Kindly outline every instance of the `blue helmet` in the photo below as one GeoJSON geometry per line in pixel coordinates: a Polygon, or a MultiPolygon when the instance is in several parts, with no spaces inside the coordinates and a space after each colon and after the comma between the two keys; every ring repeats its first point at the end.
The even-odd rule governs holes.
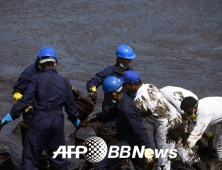
{"type": "Polygon", "coordinates": [[[54,49],[50,46],[46,46],[42,48],[41,48],[38,53],[38,57],[40,65],[41,64],[47,62],[47,61],[58,62],[56,55],[56,53],[54,49]],[[42,60],[40,59],[44,57],[49,57],[49,58],[42,60]]]}
{"type": "Polygon", "coordinates": [[[113,76],[108,76],[110,77],[106,77],[103,82],[103,93],[106,93],[114,91],[117,89],[122,86],[123,82],[118,78],[113,76]]]}
{"type": "Polygon", "coordinates": [[[136,58],[136,56],[133,52],[132,48],[130,46],[123,44],[119,46],[116,51],[116,56],[121,58],[128,59],[132,59],[136,58]]]}

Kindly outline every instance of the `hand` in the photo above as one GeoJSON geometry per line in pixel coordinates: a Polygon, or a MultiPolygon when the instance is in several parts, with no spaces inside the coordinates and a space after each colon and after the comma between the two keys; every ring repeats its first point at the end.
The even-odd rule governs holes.
{"type": "Polygon", "coordinates": [[[92,86],[89,90],[89,96],[91,99],[91,101],[95,104],[96,104],[97,96],[96,86],[92,86]]]}
{"type": "Polygon", "coordinates": [[[144,150],[144,155],[146,159],[147,162],[154,162],[152,156],[153,158],[154,151],[150,148],[148,148],[144,150]]]}
{"type": "Polygon", "coordinates": [[[22,98],[22,94],[18,92],[16,92],[13,94],[13,98],[17,103],[18,101],[19,100],[22,98]]]}
{"type": "Polygon", "coordinates": [[[7,124],[9,122],[13,120],[9,112],[1,121],[0,124],[0,130],[1,130],[3,126],[7,124]]]}
{"type": "Polygon", "coordinates": [[[76,128],[76,130],[77,130],[84,126],[84,125],[78,118],[77,121],[73,123],[76,128]]]}
{"type": "Polygon", "coordinates": [[[33,111],[33,107],[31,106],[29,106],[29,107],[25,109],[25,113],[29,115],[31,115],[33,111]]]}
{"type": "Polygon", "coordinates": [[[73,86],[72,87],[73,94],[76,100],[77,99],[81,96],[81,95],[80,91],[73,86]]]}
{"type": "Polygon", "coordinates": [[[98,119],[97,114],[92,114],[88,116],[84,122],[85,125],[88,126],[92,124],[94,122],[98,121],[98,119]]]}

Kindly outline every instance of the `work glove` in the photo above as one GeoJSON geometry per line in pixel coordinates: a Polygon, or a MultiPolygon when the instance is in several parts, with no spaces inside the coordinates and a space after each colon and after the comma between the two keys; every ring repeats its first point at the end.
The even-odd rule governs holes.
{"type": "Polygon", "coordinates": [[[90,97],[92,102],[95,104],[96,104],[97,97],[97,93],[96,86],[92,86],[89,90],[89,97],[90,97]]]}
{"type": "Polygon", "coordinates": [[[13,95],[13,99],[17,102],[19,102],[17,101],[21,99],[23,95],[21,93],[17,92],[16,91],[13,95]]]}
{"type": "Polygon", "coordinates": [[[81,94],[79,90],[78,90],[73,86],[72,87],[73,94],[76,100],[77,99],[81,96],[81,94]]]}
{"type": "Polygon", "coordinates": [[[74,125],[76,129],[77,130],[84,126],[84,125],[78,118],[76,122],[72,122],[74,125]]]}
{"type": "Polygon", "coordinates": [[[29,107],[25,109],[25,113],[29,115],[31,115],[33,111],[33,107],[31,106],[29,106],[29,107]]]}
{"type": "Polygon", "coordinates": [[[7,124],[9,122],[13,120],[9,112],[5,117],[1,120],[0,129],[1,130],[3,126],[7,124]]]}
{"type": "Polygon", "coordinates": [[[148,148],[144,150],[144,155],[146,159],[147,162],[155,164],[154,163],[154,161],[152,157],[154,156],[151,154],[154,154],[153,150],[150,148],[148,148]]]}
{"type": "Polygon", "coordinates": [[[99,120],[98,116],[96,115],[98,114],[92,114],[88,116],[84,122],[85,125],[88,126],[89,126],[93,123],[99,120]]]}

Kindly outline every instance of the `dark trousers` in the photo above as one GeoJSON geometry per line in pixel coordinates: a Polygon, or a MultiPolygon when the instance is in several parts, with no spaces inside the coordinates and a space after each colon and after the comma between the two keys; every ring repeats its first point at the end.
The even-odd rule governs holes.
{"type": "MultiPolygon", "coordinates": [[[[108,150],[106,157],[101,161],[95,164],[95,170],[107,170],[113,165],[117,163],[123,159],[125,158],[118,158],[120,157],[114,158],[108,158],[108,152],[109,152],[108,150]]],[[[131,158],[131,160],[136,170],[145,170],[144,161],[144,159],[143,158],[139,158],[138,155],[134,158],[131,158]]],[[[131,155],[133,150],[133,146],[131,143],[131,145],[126,141],[121,141],[117,143],[117,147],[118,145],[120,149],[118,150],[121,150],[121,147],[124,146],[131,146],[131,155]]],[[[114,153],[111,155],[115,155],[114,153]]]]}
{"type": "Polygon", "coordinates": [[[66,145],[65,141],[64,132],[64,119],[63,114],[50,114],[44,113],[46,114],[38,114],[33,116],[31,121],[27,132],[25,138],[24,146],[22,156],[22,165],[21,165],[23,170],[38,170],[38,162],[44,149],[45,149],[49,158],[50,169],[53,170],[68,170],[67,160],[62,158],[62,156],[60,153],[55,159],[51,158],[53,157],[53,152],[58,150],[56,149],[58,149],[60,145],[66,145]]]}

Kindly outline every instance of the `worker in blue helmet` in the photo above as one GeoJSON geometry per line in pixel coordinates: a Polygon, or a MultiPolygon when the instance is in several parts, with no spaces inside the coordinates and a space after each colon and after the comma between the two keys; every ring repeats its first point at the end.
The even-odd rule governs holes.
{"type": "MultiPolygon", "coordinates": [[[[56,53],[54,49],[50,46],[45,46],[40,49],[39,49],[37,58],[36,59],[34,64],[32,64],[25,69],[15,83],[13,87],[13,99],[17,102],[21,99],[27,88],[27,84],[28,80],[32,75],[36,74],[41,73],[40,65],[38,65],[42,63],[39,63],[39,56],[54,56],[56,57],[56,53]]],[[[25,109],[22,113],[23,122],[28,126],[30,120],[31,120],[33,109],[32,105],[31,105],[25,109]]],[[[74,96],[77,98],[82,94],[77,90],[77,89],[72,86],[74,96]]],[[[24,138],[25,134],[22,134],[22,146],[24,143],[24,138]]],[[[56,58],[56,62],[58,62],[57,59],[58,58],[56,58]]],[[[23,133],[25,133],[25,131],[20,132],[23,133]]]]}
{"type": "MultiPolygon", "coordinates": [[[[116,59],[117,63],[114,65],[108,67],[95,74],[95,77],[94,77],[87,82],[86,87],[89,93],[89,95],[94,103],[95,105],[97,98],[97,88],[102,85],[104,79],[109,76],[113,76],[118,77],[118,78],[123,76],[124,71],[132,70],[132,68],[130,66],[131,63],[134,58],[136,58],[136,56],[133,51],[131,47],[127,45],[123,44],[119,46],[116,51],[116,59]]],[[[104,110],[108,111],[109,109],[113,104],[106,96],[104,96],[104,100],[102,104],[102,110],[104,110]]],[[[123,89],[124,93],[126,92],[125,88],[124,90],[123,89]]]]}
{"type": "Polygon", "coordinates": [[[31,121],[27,132],[25,138],[22,156],[22,169],[27,170],[38,170],[39,165],[38,164],[39,158],[45,148],[48,156],[50,165],[50,169],[68,170],[67,160],[62,158],[62,155],[57,156],[56,158],[52,159],[53,153],[55,151],[62,145],[66,145],[65,141],[64,132],[64,122],[63,107],[65,107],[65,110],[68,114],[68,119],[73,123],[76,128],[80,128],[82,124],[78,118],[79,114],[78,110],[77,110],[70,82],[58,74],[55,69],[58,61],[56,55],[54,48],[46,48],[40,50],[38,57],[38,63],[41,73],[35,74],[30,77],[25,91],[21,99],[13,106],[11,110],[1,121],[1,126],[6,124],[11,121],[20,118],[21,112],[31,105],[33,106],[33,113],[31,121]]]}
{"type": "MultiPolygon", "coordinates": [[[[30,77],[34,74],[37,74],[41,72],[38,61],[39,61],[38,56],[37,57],[35,63],[29,66],[22,72],[20,76],[15,83],[13,87],[13,99],[17,102],[21,99],[27,87],[27,82],[30,77]]],[[[31,114],[33,110],[33,108],[34,107],[30,106],[29,107],[25,109],[26,110],[22,113],[23,119],[24,120],[30,120],[31,118],[31,114]]],[[[45,46],[39,50],[39,54],[42,52],[40,51],[45,51],[47,50],[53,52],[56,56],[56,54],[55,50],[51,47],[49,46],[45,46]]]]}
{"type": "MultiPolygon", "coordinates": [[[[134,145],[139,147],[144,146],[144,152],[150,149],[151,144],[146,130],[141,121],[141,117],[139,111],[136,106],[132,99],[127,95],[123,93],[123,88],[122,86],[123,82],[118,78],[113,76],[109,76],[104,79],[103,84],[103,92],[107,98],[111,101],[115,103],[116,111],[112,113],[112,109],[108,111],[105,111],[88,116],[85,122],[87,124],[97,121],[102,121],[112,119],[115,117],[118,119],[116,125],[118,142],[117,146],[121,147],[119,149],[120,151],[122,146],[130,146],[132,155],[134,145]]],[[[102,161],[95,164],[95,170],[106,170],[110,167],[118,162],[123,159],[119,157],[115,158],[108,158],[108,152],[106,156],[102,161]]],[[[144,160],[137,155],[133,159],[131,154],[130,158],[136,170],[145,170],[144,160]]]]}

